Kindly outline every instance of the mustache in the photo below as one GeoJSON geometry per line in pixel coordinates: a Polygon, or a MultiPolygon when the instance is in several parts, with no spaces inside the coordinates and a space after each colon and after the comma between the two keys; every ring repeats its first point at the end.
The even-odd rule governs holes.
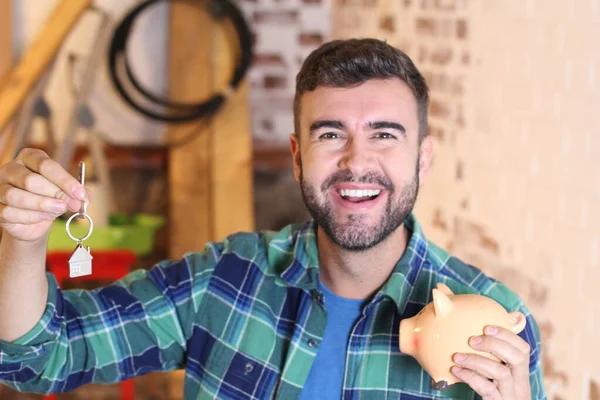
{"type": "Polygon", "coordinates": [[[380,185],[390,192],[393,192],[394,187],[391,181],[386,176],[376,172],[368,172],[357,178],[350,170],[339,170],[328,177],[321,186],[321,190],[325,191],[334,185],[341,183],[363,183],[380,185]]]}

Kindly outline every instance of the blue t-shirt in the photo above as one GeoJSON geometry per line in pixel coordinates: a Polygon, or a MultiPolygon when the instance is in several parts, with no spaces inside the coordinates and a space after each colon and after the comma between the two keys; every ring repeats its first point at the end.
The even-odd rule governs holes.
{"type": "Polygon", "coordinates": [[[338,400],[342,398],[347,346],[352,328],[361,314],[362,308],[366,301],[343,298],[335,294],[320,282],[319,287],[323,294],[323,298],[328,317],[323,339],[320,344],[318,351],[301,394],[300,400],[338,400]]]}

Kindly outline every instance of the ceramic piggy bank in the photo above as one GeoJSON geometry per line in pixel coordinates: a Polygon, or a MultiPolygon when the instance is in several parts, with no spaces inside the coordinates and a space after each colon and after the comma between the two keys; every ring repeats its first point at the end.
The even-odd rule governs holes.
{"type": "Polygon", "coordinates": [[[508,313],[499,303],[488,297],[474,294],[460,294],[454,295],[446,285],[439,283],[437,289],[433,289],[433,301],[427,305],[415,316],[401,321],[399,331],[400,352],[413,356],[431,377],[432,389],[441,390],[447,389],[459,380],[451,373],[450,369],[454,364],[452,357],[456,352],[480,354],[491,359],[498,360],[494,355],[474,350],[468,343],[470,337],[483,334],[484,326],[489,325],[494,325],[506,328],[516,333],[522,332],[526,323],[525,315],[517,311],[508,313]]]}

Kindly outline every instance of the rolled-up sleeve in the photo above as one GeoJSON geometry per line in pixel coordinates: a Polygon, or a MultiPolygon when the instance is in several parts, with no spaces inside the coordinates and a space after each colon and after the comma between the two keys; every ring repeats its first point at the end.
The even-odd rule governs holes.
{"type": "Polygon", "coordinates": [[[47,274],[49,288],[46,308],[40,321],[26,334],[13,342],[0,341],[0,380],[11,379],[14,381],[32,379],[36,373],[36,365],[45,365],[49,355],[56,344],[63,318],[61,317],[61,313],[57,311],[57,300],[59,289],[56,281],[53,275],[47,274]]]}
{"type": "Polygon", "coordinates": [[[155,371],[167,371],[184,367],[187,342],[200,301],[219,254],[218,246],[208,246],[203,253],[190,254],[180,260],[160,263],[150,270],[137,270],[108,286],[93,290],[61,290],[52,274],[47,274],[49,286],[47,305],[42,317],[32,330],[14,342],[0,342],[0,382],[20,391],[45,394],[67,392],[88,383],[110,384],[155,371]]]}

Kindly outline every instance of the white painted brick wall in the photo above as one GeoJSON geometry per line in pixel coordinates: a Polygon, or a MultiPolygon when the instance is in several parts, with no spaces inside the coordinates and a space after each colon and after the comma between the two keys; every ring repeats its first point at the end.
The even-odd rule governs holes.
{"type": "Polygon", "coordinates": [[[544,347],[549,399],[589,399],[590,377],[600,371],[600,360],[589,345],[597,342],[600,317],[600,298],[597,287],[600,277],[600,115],[600,65],[597,42],[600,35],[600,0],[530,0],[442,1],[412,0],[392,2],[381,0],[375,10],[335,3],[333,10],[335,37],[372,35],[381,14],[393,14],[394,33],[381,30],[374,35],[399,46],[413,57],[432,85],[442,76],[452,79],[462,78],[464,92],[453,94],[434,86],[432,98],[455,111],[448,117],[432,116],[431,125],[445,134],[436,141],[433,174],[423,189],[416,210],[430,238],[491,273],[503,276],[510,270],[529,280],[526,284],[507,278],[527,302],[539,302],[533,295],[543,289],[547,291],[546,300],[532,309],[547,336],[544,347]],[[442,26],[460,18],[467,20],[466,39],[451,36],[432,36],[418,31],[418,19],[433,19],[442,26]],[[482,248],[468,224],[474,224],[488,237],[498,242],[498,253],[482,248]],[[432,64],[429,54],[444,48],[453,52],[452,61],[446,64],[432,64]],[[456,109],[463,109],[464,127],[456,123],[456,109]],[[466,50],[470,61],[467,65],[456,62],[466,50]],[[462,180],[458,180],[455,173],[457,163],[462,164],[462,180]],[[440,229],[439,218],[449,223],[448,231],[440,229]],[[458,236],[455,220],[463,227],[458,236]],[[468,208],[461,207],[462,199],[467,199],[468,208]]]}

